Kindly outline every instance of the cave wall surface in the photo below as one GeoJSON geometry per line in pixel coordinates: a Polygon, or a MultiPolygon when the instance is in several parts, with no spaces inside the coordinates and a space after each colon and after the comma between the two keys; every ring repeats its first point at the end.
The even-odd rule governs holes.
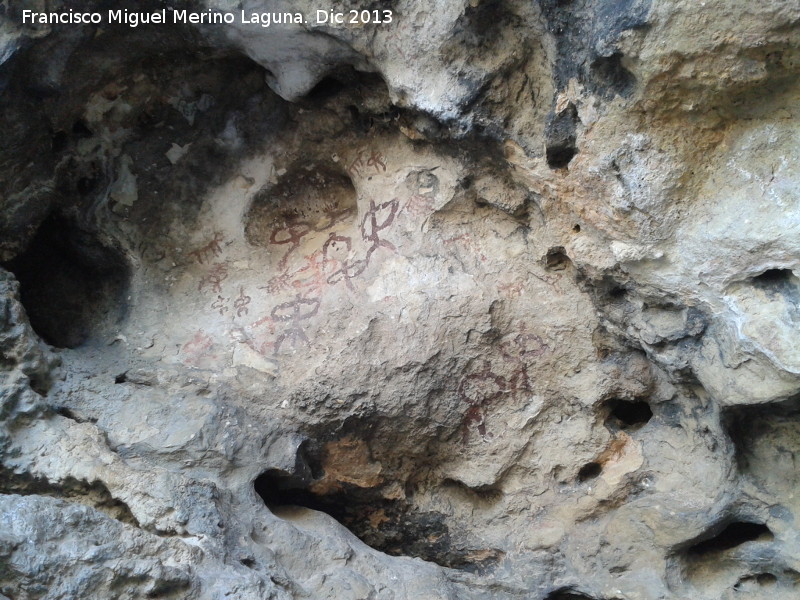
{"type": "Polygon", "coordinates": [[[136,9],[246,12],[392,10],[391,24],[35,25],[23,23],[22,10],[131,9],[131,2],[0,1],[0,570],[0,599],[314,599],[734,600],[800,598],[800,146],[800,5],[794,0],[445,0],[375,0],[356,7],[333,0],[155,0],[136,3],[136,9]]]}

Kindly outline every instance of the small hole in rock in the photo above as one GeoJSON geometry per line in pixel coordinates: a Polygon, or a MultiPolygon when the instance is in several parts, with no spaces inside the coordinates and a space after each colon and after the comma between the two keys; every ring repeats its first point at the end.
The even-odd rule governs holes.
{"type": "Polygon", "coordinates": [[[124,372],[119,374],[115,377],[114,382],[115,384],[119,384],[126,383],[127,381],[127,372],[124,372]]]}
{"type": "Polygon", "coordinates": [[[574,233],[580,233],[581,229],[581,227],[579,224],[575,224],[572,229],[574,233]]]}
{"type": "Polygon", "coordinates": [[[545,268],[553,271],[564,270],[567,266],[571,264],[571,261],[563,247],[559,246],[548,249],[544,260],[545,268]]]}
{"type": "Polygon", "coordinates": [[[614,428],[621,429],[637,429],[649,422],[653,415],[652,410],[647,402],[639,400],[629,401],[614,399],[616,400],[610,400],[607,404],[610,409],[610,413],[606,423],[614,428]]]}
{"type": "Polygon", "coordinates": [[[695,555],[702,555],[729,550],[747,542],[756,541],[769,541],[773,539],[773,535],[766,525],[760,523],[746,522],[732,522],[716,535],[694,545],[689,549],[689,553],[695,555]]]}
{"type": "Polygon", "coordinates": [[[579,482],[585,482],[595,478],[599,476],[602,471],[602,467],[599,463],[595,462],[590,462],[585,465],[579,470],[578,474],[578,478],[579,482]]]}
{"type": "Polygon", "coordinates": [[[548,165],[551,169],[555,169],[566,168],[577,153],[577,149],[573,146],[567,145],[555,145],[546,147],[546,158],[548,165]]]}

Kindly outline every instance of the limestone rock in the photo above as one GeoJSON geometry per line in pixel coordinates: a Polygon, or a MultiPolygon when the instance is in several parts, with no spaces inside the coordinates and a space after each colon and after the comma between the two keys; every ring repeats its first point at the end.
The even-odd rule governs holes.
{"type": "MultiPolygon", "coordinates": [[[[387,23],[318,22],[315,15],[355,9],[338,1],[142,1],[139,10],[234,15],[230,24],[29,25],[20,11],[42,9],[36,1],[0,8],[0,111],[4,125],[0,167],[0,599],[195,598],[646,600],[796,598],[800,589],[795,456],[800,450],[799,411],[800,193],[800,9],[795,2],[475,0],[372,2],[362,8],[387,23]],[[242,20],[241,14],[274,18],[269,27],[242,20]]],[[[83,10],[131,9],[123,2],[91,2],[83,10]]],[[[66,11],[69,3],[51,2],[47,10],[66,11]]]]}

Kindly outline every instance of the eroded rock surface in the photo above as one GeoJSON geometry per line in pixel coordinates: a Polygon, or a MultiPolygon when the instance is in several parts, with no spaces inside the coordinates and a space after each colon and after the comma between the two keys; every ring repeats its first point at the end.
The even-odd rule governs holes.
{"type": "MultiPolygon", "coordinates": [[[[0,598],[248,598],[609,600],[795,598],[800,594],[800,532],[795,456],[800,450],[800,192],[800,7],[794,2],[452,0],[442,3],[402,0],[363,7],[394,12],[388,25],[23,26],[22,8],[42,9],[37,2],[0,4],[0,106],[4,127],[0,169],[0,598]]],[[[342,2],[142,2],[139,10],[283,11],[350,10],[342,2]]],[[[85,2],[87,10],[107,10],[114,2],[85,2]]]]}

